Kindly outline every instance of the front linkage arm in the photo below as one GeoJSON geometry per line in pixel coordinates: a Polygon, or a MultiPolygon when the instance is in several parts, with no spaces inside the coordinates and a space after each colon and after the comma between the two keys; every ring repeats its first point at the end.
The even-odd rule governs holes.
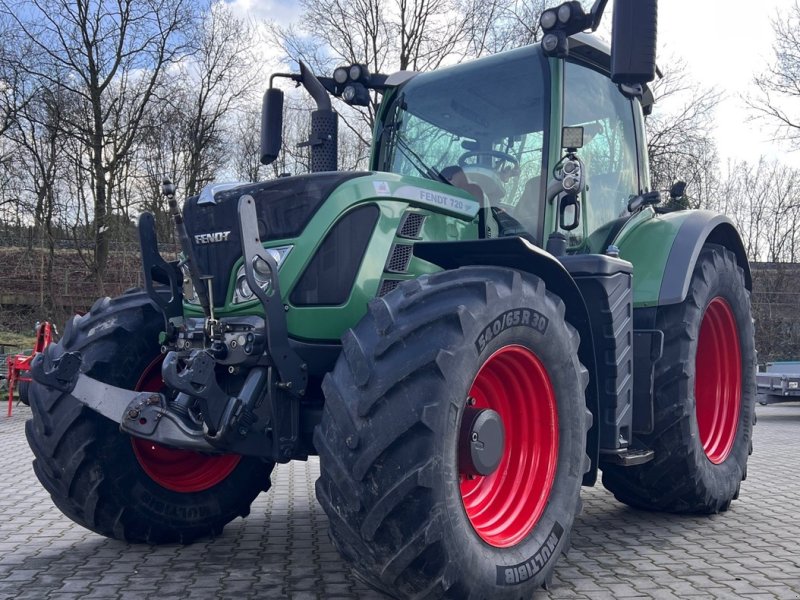
{"type": "Polygon", "coordinates": [[[263,247],[258,230],[258,218],[254,199],[248,194],[240,198],[238,207],[244,270],[248,284],[260,301],[265,314],[266,328],[266,354],[272,364],[268,373],[267,391],[272,421],[272,438],[274,459],[280,462],[290,460],[295,453],[299,436],[300,407],[299,401],[305,394],[308,381],[307,366],[290,346],[285,312],[279,283],[277,263],[263,247]],[[255,277],[255,265],[259,260],[268,265],[270,273],[270,284],[265,292],[255,277]]]}

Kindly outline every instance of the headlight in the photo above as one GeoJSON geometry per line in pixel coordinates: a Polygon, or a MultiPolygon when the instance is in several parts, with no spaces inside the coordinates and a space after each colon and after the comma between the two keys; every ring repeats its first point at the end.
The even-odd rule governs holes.
{"type": "MultiPolygon", "coordinates": [[[[238,304],[252,300],[255,296],[247,281],[245,274],[244,264],[237,270],[233,298],[233,303],[238,304]]],[[[268,291],[271,284],[271,275],[269,265],[263,260],[256,258],[254,265],[254,272],[255,280],[264,291],[268,291]]],[[[293,247],[294,246],[285,246],[281,247],[264,249],[275,261],[279,269],[293,247]]]]}
{"type": "Polygon", "coordinates": [[[334,70],[333,77],[335,82],[340,85],[346,82],[348,77],[348,71],[346,67],[339,67],[334,70]]]}
{"type": "Polygon", "coordinates": [[[355,86],[349,85],[344,88],[342,93],[342,97],[346,103],[352,103],[356,96],[356,91],[355,86]]]}
{"type": "Polygon", "coordinates": [[[565,25],[570,19],[571,15],[571,9],[570,5],[565,3],[558,8],[557,13],[558,20],[565,25]]]}
{"type": "Polygon", "coordinates": [[[547,30],[551,29],[556,24],[558,16],[555,10],[551,9],[543,12],[540,18],[540,24],[543,30],[547,30]]]}
{"type": "Polygon", "coordinates": [[[237,280],[234,295],[234,301],[236,304],[238,298],[242,301],[251,299],[254,295],[247,281],[242,267],[240,270],[241,275],[237,274],[237,280]]]}

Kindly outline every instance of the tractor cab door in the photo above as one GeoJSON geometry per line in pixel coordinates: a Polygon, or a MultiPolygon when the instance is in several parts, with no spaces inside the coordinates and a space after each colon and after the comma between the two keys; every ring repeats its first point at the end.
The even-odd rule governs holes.
{"type": "Polygon", "coordinates": [[[586,171],[586,187],[581,208],[582,214],[579,227],[567,233],[570,250],[574,252],[604,253],[615,228],[630,216],[627,203],[631,197],[641,193],[646,176],[641,175],[640,144],[636,124],[641,121],[641,109],[637,100],[624,95],[606,73],[572,59],[564,63],[564,85],[563,126],[583,126],[585,143],[576,153],[584,163],[586,171]]]}

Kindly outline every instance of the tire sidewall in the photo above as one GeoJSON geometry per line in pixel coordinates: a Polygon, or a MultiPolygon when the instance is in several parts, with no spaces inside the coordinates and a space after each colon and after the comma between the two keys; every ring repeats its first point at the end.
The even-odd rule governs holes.
{"type": "Polygon", "coordinates": [[[444,541],[451,556],[460,563],[459,568],[481,574],[475,579],[487,585],[484,589],[472,590],[476,597],[493,597],[502,590],[507,593],[524,584],[535,586],[540,585],[567,541],[580,499],[580,487],[586,458],[585,443],[586,432],[584,394],[576,351],[570,344],[571,337],[558,306],[541,288],[542,293],[534,297],[513,296],[491,303],[485,312],[473,315],[476,319],[464,330],[465,347],[450,350],[455,354],[451,362],[460,372],[447,380],[463,382],[446,390],[447,398],[441,401],[448,409],[440,412],[440,430],[445,434],[438,437],[436,455],[443,457],[437,488],[441,494],[446,513],[442,518],[448,520],[444,541]],[[559,432],[557,466],[549,499],[543,513],[531,532],[520,543],[508,548],[496,548],[485,542],[472,527],[464,507],[459,484],[457,453],[458,433],[467,395],[480,368],[497,350],[510,345],[519,345],[531,350],[543,364],[550,378],[556,400],[559,432]],[[514,326],[502,330],[484,344],[479,340],[496,321],[509,311],[534,311],[547,320],[547,328],[543,333],[532,327],[514,326]],[[509,569],[518,571],[509,575],[514,581],[496,585],[509,569]]]}
{"type": "Polygon", "coordinates": [[[690,319],[689,329],[691,344],[689,355],[690,371],[687,396],[690,400],[691,415],[689,419],[690,439],[695,451],[691,454],[694,458],[696,467],[704,480],[711,484],[718,497],[733,497],[741,481],[751,446],[755,400],[755,354],[752,319],[749,308],[750,302],[740,274],[734,261],[726,260],[720,265],[713,260],[715,253],[720,253],[722,249],[711,249],[707,247],[700,256],[696,269],[705,269],[705,283],[696,273],[692,280],[690,292],[691,298],[701,311],[701,319],[690,319]],[[741,369],[741,386],[740,407],[734,441],[728,456],[719,465],[710,461],[704,451],[697,419],[695,386],[697,375],[697,353],[699,345],[700,329],[708,307],[714,298],[721,298],[728,304],[734,317],[739,338],[741,369]]]}

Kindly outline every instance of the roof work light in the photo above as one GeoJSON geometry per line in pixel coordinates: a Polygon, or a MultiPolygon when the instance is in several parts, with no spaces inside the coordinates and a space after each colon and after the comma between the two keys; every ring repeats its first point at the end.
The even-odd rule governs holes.
{"type": "Polygon", "coordinates": [[[596,30],[607,0],[597,0],[588,15],[584,10],[580,2],[576,0],[571,0],[556,7],[544,11],[540,17],[540,25],[544,34],[542,41],[542,47],[545,53],[550,56],[566,57],[568,53],[567,37],[574,34],[587,29],[596,30]]]}

